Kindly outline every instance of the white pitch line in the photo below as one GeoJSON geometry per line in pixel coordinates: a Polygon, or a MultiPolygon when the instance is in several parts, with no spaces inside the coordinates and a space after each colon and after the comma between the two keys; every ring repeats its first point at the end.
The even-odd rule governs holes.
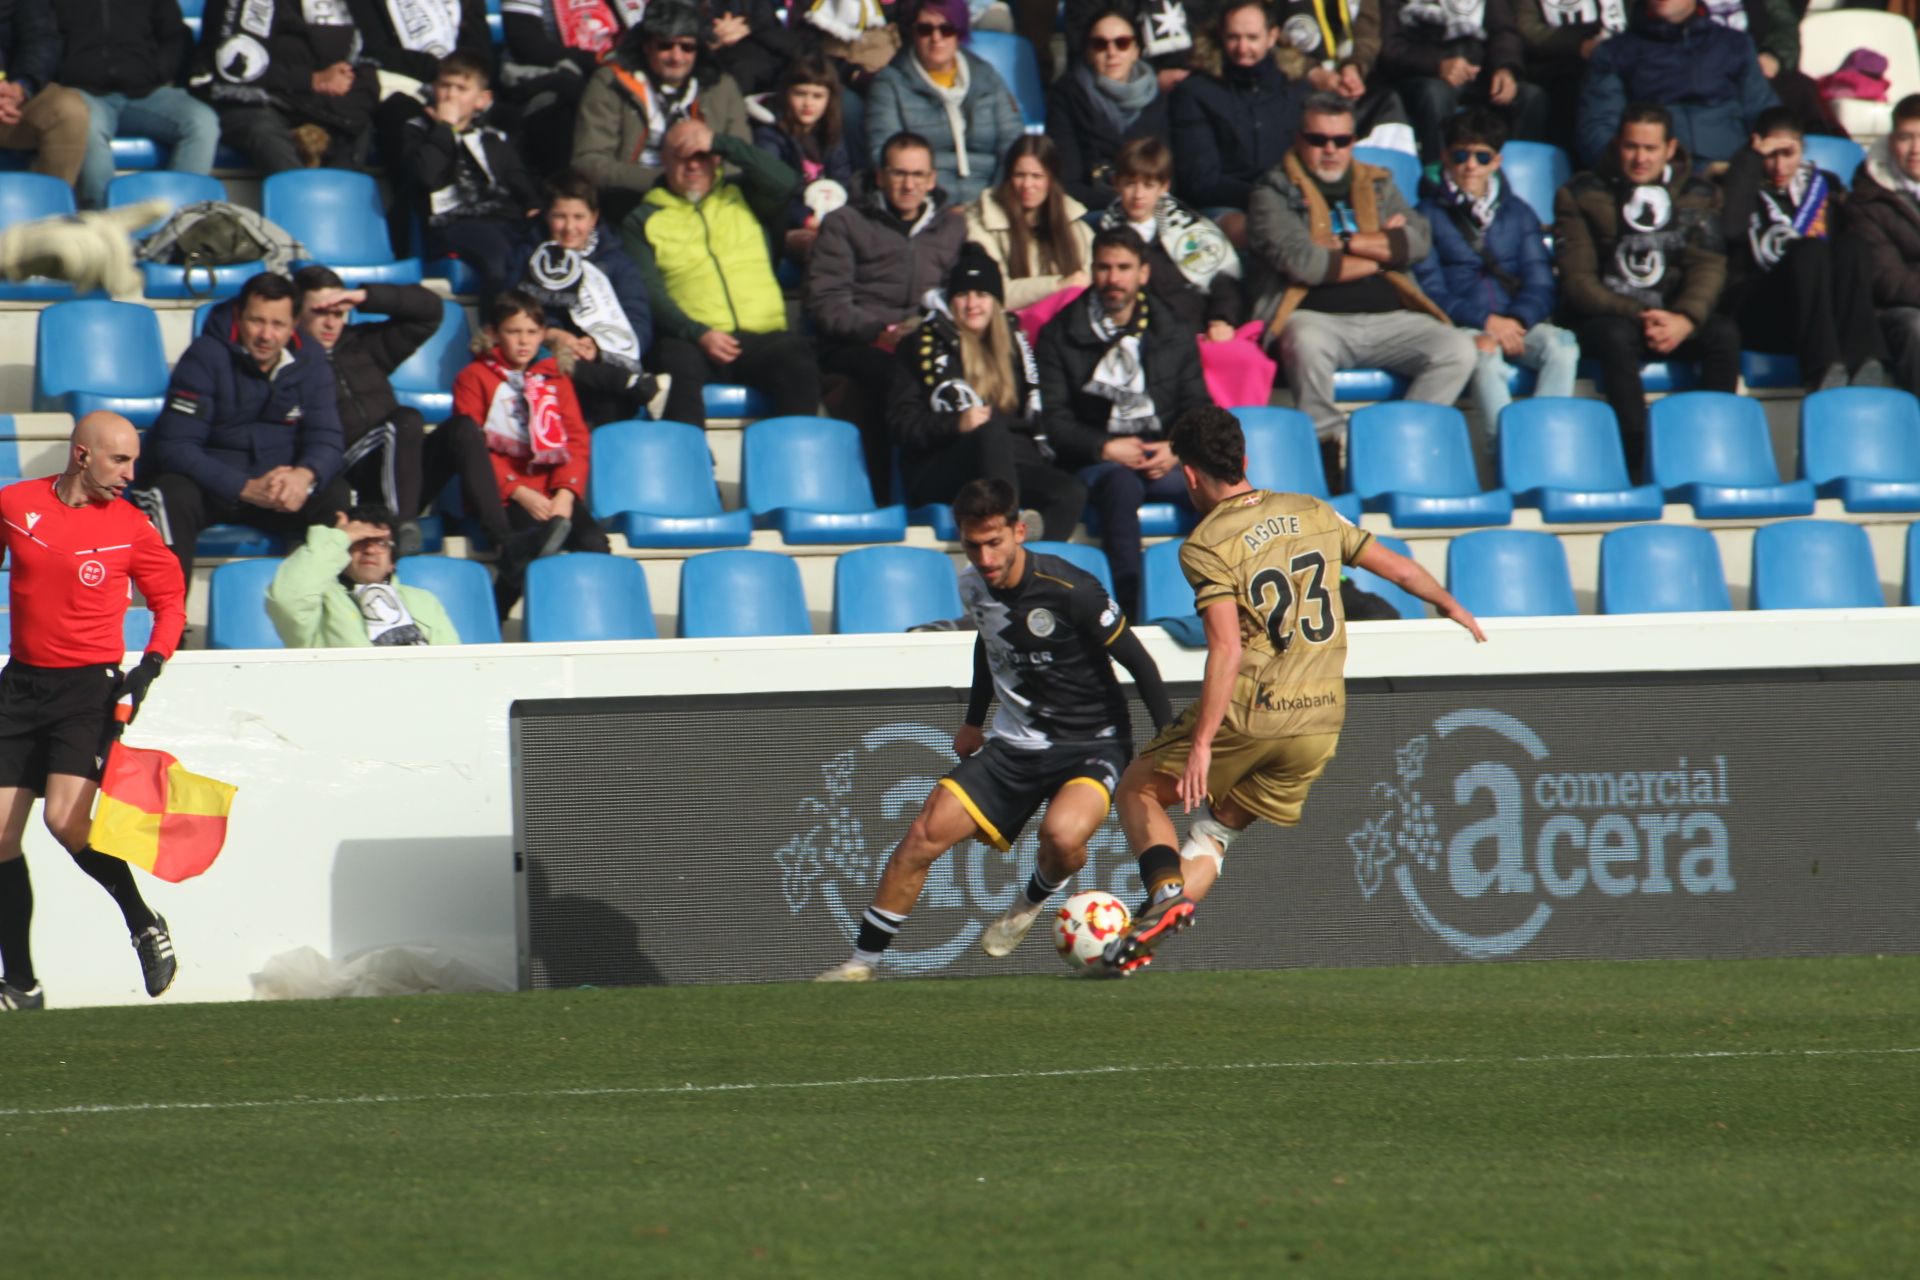
{"type": "Polygon", "coordinates": [[[0,1108],[0,1118],[182,1111],[218,1111],[308,1107],[590,1097],[688,1095],[784,1090],[962,1083],[1135,1074],[1237,1072],[1464,1066],[1494,1066],[1696,1061],[1780,1058],[1861,1057],[1920,1054],[1920,1047],[1895,1047],[1554,1055],[1504,1057],[1441,1057],[1389,1059],[1268,1061],[1220,1064],[1154,1064],[1101,1066],[1045,1070],[784,1081],[528,1090],[419,1094],[379,1094],[251,1100],[185,1101],[0,1108]]]}

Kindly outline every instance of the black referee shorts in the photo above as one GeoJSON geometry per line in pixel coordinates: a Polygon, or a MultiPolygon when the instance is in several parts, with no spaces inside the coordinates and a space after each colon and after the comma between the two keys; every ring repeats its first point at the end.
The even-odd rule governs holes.
{"type": "Polygon", "coordinates": [[[43,796],[49,774],[73,775],[98,782],[113,720],[114,695],[121,675],[120,667],[103,665],[68,668],[43,668],[11,660],[0,673],[0,788],[24,788],[43,796]]]}
{"type": "Polygon", "coordinates": [[[1037,749],[1015,749],[993,738],[980,751],[962,761],[940,783],[960,800],[991,843],[1005,852],[1034,814],[1063,787],[1078,780],[1099,787],[1109,802],[1133,753],[1130,741],[1060,744],[1037,749]]]}

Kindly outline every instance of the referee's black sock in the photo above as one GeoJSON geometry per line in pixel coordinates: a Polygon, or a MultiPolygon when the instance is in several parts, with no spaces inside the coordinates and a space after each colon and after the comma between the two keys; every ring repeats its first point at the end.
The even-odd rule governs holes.
{"type": "Polygon", "coordinates": [[[1181,861],[1177,849],[1165,844],[1150,847],[1139,856],[1140,875],[1148,890],[1150,904],[1179,894],[1183,888],[1181,861]]]}
{"type": "Polygon", "coordinates": [[[156,917],[143,900],[128,863],[87,847],[71,855],[82,870],[101,885],[113,898],[120,909],[130,934],[138,934],[156,923],[156,917]]]}
{"type": "Polygon", "coordinates": [[[17,857],[0,863],[0,969],[4,969],[4,982],[23,990],[32,988],[36,982],[29,945],[33,899],[30,879],[25,857],[17,857]]]}

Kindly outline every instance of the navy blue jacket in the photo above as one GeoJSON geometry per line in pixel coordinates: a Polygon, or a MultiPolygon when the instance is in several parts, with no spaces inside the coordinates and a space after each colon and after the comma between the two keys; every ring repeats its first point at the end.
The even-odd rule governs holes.
{"type": "Polygon", "coordinates": [[[1702,7],[1685,23],[1674,24],[1641,12],[1622,34],[1602,42],[1590,57],[1580,96],[1576,130],[1580,167],[1593,169],[1617,132],[1627,104],[1644,101],[1660,103],[1674,114],[1677,140],[1699,162],[1729,160],[1748,143],[1750,128],[1761,111],[1780,103],[1758,66],[1755,46],[1747,33],[1713,24],[1702,7]]]}
{"type": "Polygon", "coordinates": [[[1503,190],[1491,223],[1484,233],[1484,243],[1501,270],[1518,280],[1517,292],[1503,287],[1430,185],[1424,182],[1418,210],[1431,224],[1433,245],[1427,256],[1412,267],[1422,290],[1459,326],[1480,331],[1490,315],[1507,316],[1527,328],[1550,318],[1556,306],[1557,291],[1550,259],[1544,246],[1542,226],[1534,211],[1510,189],[1503,190]]]}
{"type": "Polygon", "coordinates": [[[210,315],[202,334],[193,340],[174,369],[163,410],[147,433],[138,468],[143,482],[161,474],[185,475],[206,493],[234,503],[246,482],[282,465],[309,469],[323,486],[340,471],[343,460],[342,430],[337,412],[334,372],[321,348],[295,335],[280,366],[271,375],[264,373],[239,342],[234,304],[225,302],[210,315]]]}
{"type": "MultiPolygon", "coordinates": [[[[605,274],[628,319],[643,355],[652,348],[652,317],[645,280],[637,265],[624,249],[618,237],[607,226],[601,225],[586,259],[605,274]]],[[[503,277],[512,287],[524,280],[534,251],[549,238],[543,221],[536,219],[529,224],[534,229],[516,246],[503,277]]],[[[547,324],[577,334],[581,332],[567,312],[549,310],[547,324]]]]}
{"type": "Polygon", "coordinates": [[[0,67],[8,80],[23,85],[29,98],[52,81],[61,58],[61,40],[50,0],[0,0],[0,67]]]}
{"type": "MultiPolygon", "coordinates": [[[[757,120],[753,129],[753,142],[756,147],[772,153],[797,174],[805,174],[800,142],[775,124],[757,120]]],[[[821,177],[838,182],[846,189],[850,200],[856,197],[855,176],[850,153],[844,136],[822,156],[823,170],[821,177]]],[[[812,216],[812,210],[804,203],[805,181],[787,203],[785,222],[781,230],[803,228],[812,216]]]]}
{"type": "Polygon", "coordinates": [[[1251,68],[1227,66],[1221,78],[1197,71],[1181,82],[1172,95],[1170,111],[1177,195],[1202,212],[1220,207],[1245,210],[1257,180],[1283,160],[1299,122],[1299,106],[1306,91],[1306,81],[1290,82],[1270,58],[1251,68]]]}

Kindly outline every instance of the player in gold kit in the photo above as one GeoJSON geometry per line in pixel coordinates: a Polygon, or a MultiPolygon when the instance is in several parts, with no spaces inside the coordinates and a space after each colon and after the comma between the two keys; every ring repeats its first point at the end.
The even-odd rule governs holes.
{"type": "Polygon", "coordinates": [[[1122,977],[1146,965],[1158,944],[1192,922],[1196,905],[1216,880],[1232,839],[1259,817],[1286,827],[1298,822],[1310,786],[1334,756],[1345,713],[1344,669],[1347,639],[1339,593],[1342,565],[1355,564],[1396,583],[1484,642],[1477,620],[1418,564],[1384,547],[1316,497],[1254,489],[1245,478],[1245,440],[1238,421],[1226,410],[1210,407],[1188,411],[1176,424],[1171,438],[1194,506],[1204,517],[1182,545],[1180,559],[1205,627],[1208,654],[1200,699],[1150,742],[1124,775],[1116,802],[1150,899],[1125,934],[1110,944],[1103,958],[1108,973],[1122,977]],[[1176,850],[1171,808],[1177,802],[1196,815],[1186,843],[1176,850]]]}

